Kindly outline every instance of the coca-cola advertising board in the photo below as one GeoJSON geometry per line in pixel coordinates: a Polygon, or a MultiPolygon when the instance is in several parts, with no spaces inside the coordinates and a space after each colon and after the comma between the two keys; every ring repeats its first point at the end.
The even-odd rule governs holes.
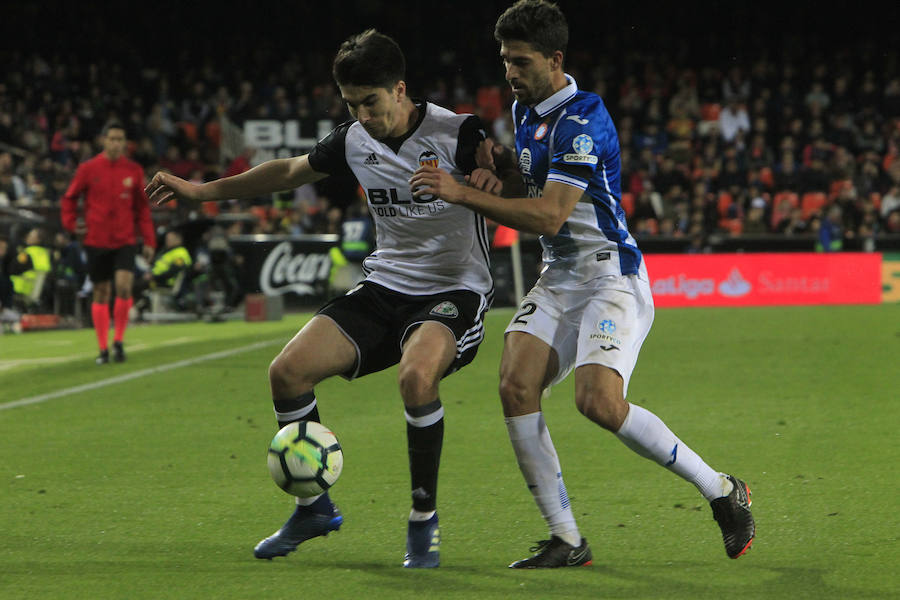
{"type": "Polygon", "coordinates": [[[645,256],[656,306],[741,306],[764,305],[876,304],[881,302],[881,253],[769,253],[749,254],[671,255],[654,254],[645,256]]]}
{"type": "Polygon", "coordinates": [[[261,293],[267,296],[284,296],[286,303],[316,304],[327,299],[329,278],[332,264],[328,251],[340,241],[337,235],[306,235],[294,236],[272,235],[244,235],[230,237],[229,242],[234,252],[242,257],[241,282],[245,291],[249,293],[261,293]]]}

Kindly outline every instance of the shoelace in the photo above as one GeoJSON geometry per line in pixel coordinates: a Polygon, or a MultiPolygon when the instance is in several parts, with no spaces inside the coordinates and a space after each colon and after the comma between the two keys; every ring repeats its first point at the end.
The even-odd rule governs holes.
{"type": "Polygon", "coordinates": [[[529,548],[529,551],[536,553],[541,551],[551,544],[551,540],[540,540],[535,542],[535,545],[529,548]]]}

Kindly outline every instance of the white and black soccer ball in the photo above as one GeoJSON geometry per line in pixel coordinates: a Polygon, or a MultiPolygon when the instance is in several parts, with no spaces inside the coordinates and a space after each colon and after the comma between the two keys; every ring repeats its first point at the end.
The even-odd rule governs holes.
{"type": "Polygon", "coordinates": [[[277,433],[269,446],[267,460],[270,473],[276,484],[289,494],[300,497],[310,497],[318,495],[330,488],[337,480],[341,472],[343,464],[343,456],[341,447],[334,433],[320,423],[311,421],[299,421],[288,424],[277,433]]]}

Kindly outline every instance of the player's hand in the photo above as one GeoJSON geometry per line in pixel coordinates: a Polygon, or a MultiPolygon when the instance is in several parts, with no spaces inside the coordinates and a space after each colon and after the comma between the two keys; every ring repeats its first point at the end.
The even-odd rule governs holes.
{"type": "Polygon", "coordinates": [[[475,155],[477,167],[489,169],[495,173],[503,174],[506,171],[514,169],[516,165],[515,154],[512,149],[496,142],[490,138],[487,138],[478,145],[475,155]]]}
{"type": "Polygon", "coordinates": [[[456,204],[462,202],[466,187],[459,183],[446,171],[437,167],[421,166],[409,180],[410,188],[414,197],[420,197],[426,195],[434,195],[448,202],[456,204]]]}
{"type": "Polygon", "coordinates": [[[466,176],[465,179],[470,186],[493,195],[501,195],[504,183],[491,171],[484,168],[477,168],[471,174],[466,176]]]}
{"type": "Polygon", "coordinates": [[[492,139],[486,138],[480,143],[476,149],[475,155],[476,163],[479,168],[486,169],[492,171],[496,171],[496,168],[494,160],[494,149],[495,145],[492,139]]]}
{"type": "Polygon", "coordinates": [[[152,263],[152,260],[155,252],[154,248],[146,244],[144,244],[141,249],[141,253],[144,258],[148,263],[152,263]]]}
{"type": "Polygon", "coordinates": [[[161,205],[172,200],[178,199],[182,199],[194,202],[198,202],[203,199],[200,196],[200,185],[194,184],[169,173],[160,171],[155,174],[146,187],[145,191],[151,203],[161,205]]]}

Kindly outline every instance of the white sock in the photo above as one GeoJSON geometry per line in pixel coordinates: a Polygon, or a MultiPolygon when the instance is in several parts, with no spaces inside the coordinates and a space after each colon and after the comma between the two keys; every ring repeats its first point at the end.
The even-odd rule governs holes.
{"type": "Polygon", "coordinates": [[[422,521],[426,521],[432,517],[437,511],[418,511],[414,509],[411,509],[409,520],[415,522],[422,521]]]}
{"type": "Polygon", "coordinates": [[[303,498],[299,497],[295,497],[296,503],[299,506],[308,506],[312,504],[322,496],[322,494],[311,497],[303,498]]]}
{"type": "Polygon", "coordinates": [[[723,491],[732,484],[723,476],[711,468],[692,450],[685,444],[653,413],[639,406],[629,403],[629,411],[625,420],[616,435],[625,445],[638,454],[655,462],[694,484],[704,497],[710,501],[724,495],[723,491]]]}
{"type": "Polygon", "coordinates": [[[520,469],[540,511],[550,529],[550,533],[575,546],[580,545],[581,537],[576,524],[562,477],[560,464],[541,411],[517,417],[509,417],[505,419],[509,435],[520,469]]]}

